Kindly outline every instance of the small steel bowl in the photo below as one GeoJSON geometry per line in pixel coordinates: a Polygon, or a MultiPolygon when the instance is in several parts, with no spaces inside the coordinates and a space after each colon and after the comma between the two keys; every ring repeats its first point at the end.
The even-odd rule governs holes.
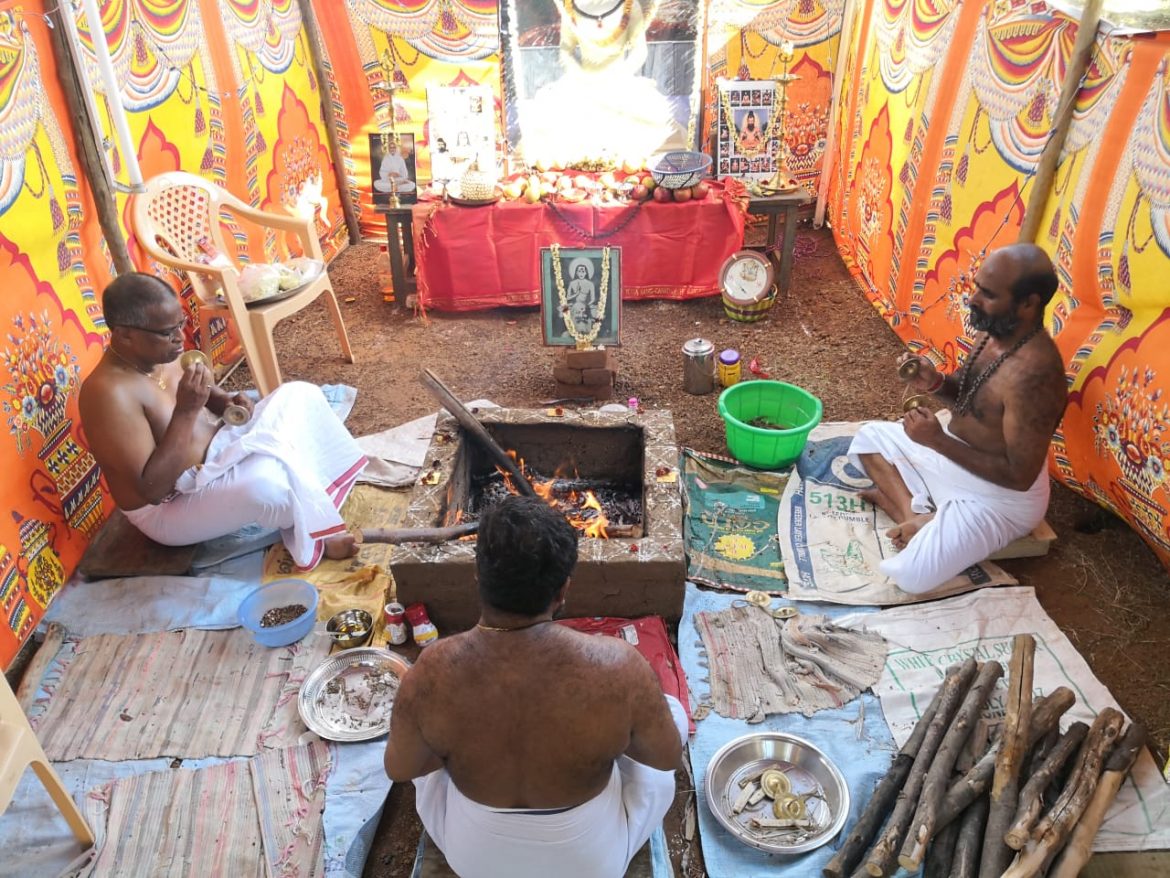
{"type": "Polygon", "coordinates": [[[802,738],[779,732],[760,732],[738,738],[721,747],[711,759],[706,771],[705,786],[707,805],[719,823],[740,842],[766,852],[776,854],[801,854],[818,848],[830,841],[841,831],[849,814],[850,796],[846,782],[840,771],[821,750],[802,738]],[[791,785],[791,793],[797,796],[815,793],[819,796],[805,798],[807,814],[814,823],[812,830],[753,830],[750,825],[752,817],[769,818],[773,816],[773,802],[767,798],[737,814],[732,814],[734,804],[742,791],[741,780],[757,777],[769,767],[783,771],[791,785]],[[760,837],[767,833],[776,833],[770,838],[760,837]]]}
{"type": "Polygon", "coordinates": [[[363,646],[373,632],[373,619],[371,614],[364,610],[355,608],[342,611],[334,615],[328,622],[326,628],[328,634],[337,645],[345,649],[363,646]]]}

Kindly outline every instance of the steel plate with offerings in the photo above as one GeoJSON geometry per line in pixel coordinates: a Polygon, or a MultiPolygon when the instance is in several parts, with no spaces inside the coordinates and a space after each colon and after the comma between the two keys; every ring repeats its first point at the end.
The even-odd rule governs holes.
{"type": "Polygon", "coordinates": [[[775,302],[776,293],[773,264],[766,256],[751,250],[741,250],[729,256],[720,269],[719,281],[725,312],[730,319],[741,322],[754,322],[760,320],[775,302]]]}
{"type": "Polygon", "coordinates": [[[363,741],[379,737],[389,731],[394,700],[403,674],[409,669],[411,663],[403,657],[382,648],[363,647],[342,651],[330,656],[306,678],[300,689],[298,703],[299,716],[308,728],[323,738],[336,741],[363,741]]]}

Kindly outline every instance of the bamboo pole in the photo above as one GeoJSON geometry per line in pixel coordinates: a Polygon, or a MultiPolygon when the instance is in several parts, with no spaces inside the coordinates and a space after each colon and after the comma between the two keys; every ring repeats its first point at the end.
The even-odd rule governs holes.
{"type": "MultiPolygon", "coordinates": [[[[122,274],[134,271],[135,267],[130,257],[117,209],[113,181],[104,153],[98,141],[100,125],[91,112],[86,88],[67,34],[74,31],[72,19],[66,20],[66,15],[59,4],[46,13],[50,18],[49,34],[60,85],[64,93],[71,118],[74,141],[84,175],[92,191],[99,225],[107,243],[116,272],[122,274]]],[[[100,27],[96,38],[101,38],[100,27]]]]}
{"type": "Polygon", "coordinates": [[[1004,837],[1016,812],[1019,788],[1019,770],[1029,748],[1029,736],[1032,708],[1031,700],[1035,646],[1035,638],[1028,633],[1014,637],[1010,666],[1005,720],[990,797],[990,808],[984,837],[982,857],[980,865],[980,878],[999,878],[1011,862],[1014,853],[1005,842],[1004,837]]]}
{"type": "Polygon", "coordinates": [[[1038,161],[1018,240],[1022,242],[1034,243],[1038,235],[1041,217],[1050,193],[1063,148],[1072,119],[1076,95],[1079,90],[1082,77],[1088,65],[1100,18],[1102,0],[1086,0],[1078,26],[1075,45],[1069,60],[1050,137],[1038,161]]]}
{"type": "Polygon", "coordinates": [[[324,40],[311,0],[298,0],[302,18],[308,38],[308,46],[320,91],[322,110],[333,168],[337,180],[339,196],[351,245],[361,242],[360,227],[351,195],[338,128],[337,120],[330,93],[330,75],[325,62],[326,52],[324,40]]]}

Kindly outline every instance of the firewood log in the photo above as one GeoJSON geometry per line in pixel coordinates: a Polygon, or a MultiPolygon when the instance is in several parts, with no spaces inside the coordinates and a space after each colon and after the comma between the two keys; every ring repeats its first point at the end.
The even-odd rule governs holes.
{"type": "Polygon", "coordinates": [[[950,878],[976,878],[979,872],[979,862],[983,846],[984,832],[990,802],[986,795],[980,795],[962,814],[958,822],[959,827],[951,869],[950,878]]]}
{"type": "Polygon", "coordinates": [[[885,829],[868,854],[865,865],[869,875],[879,878],[892,873],[896,855],[917,806],[919,795],[929,767],[977,671],[977,662],[972,658],[948,671],[938,695],[939,707],[926,733],[885,829]]]}
{"type": "Polygon", "coordinates": [[[920,799],[898,859],[899,865],[911,872],[918,870],[926,854],[927,846],[934,835],[938,809],[946,792],[956,759],[991,696],[997,682],[1003,673],[1002,665],[995,661],[988,661],[982,666],[974,683],[968,691],[930,766],[923,784],[920,799]]]}
{"type": "Polygon", "coordinates": [[[1049,864],[1063,846],[1092,798],[1101,775],[1102,762],[1116,741],[1123,722],[1121,714],[1112,708],[1105,708],[1097,716],[1082,745],[1077,764],[1055,805],[1036,826],[1029,843],[1008,870],[1002,874],[1002,878],[1033,878],[1044,873],[1049,864]]]}
{"type": "MultiPolygon", "coordinates": [[[[929,705],[908,739],[896,756],[889,770],[876,787],[866,807],[839,850],[822,869],[824,878],[840,878],[859,866],[863,855],[888,815],[892,804],[901,790],[913,764],[917,752],[938,708],[940,698],[936,696],[929,705]]],[[[868,874],[861,865],[861,874],[868,874]]]]}
{"type": "Polygon", "coordinates": [[[922,878],[950,878],[955,849],[961,824],[961,821],[952,821],[948,826],[937,832],[931,841],[923,865],[922,878]]]}
{"type": "Polygon", "coordinates": [[[1032,635],[1024,634],[1013,637],[1013,648],[1009,671],[1009,680],[1004,727],[990,797],[990,807],[985,831],[979,878],[999,878],[1010,863],[1014,854],[1004,841],[1004,836],[1016,812],[1018,797],[1019,770],[1029,748],[1029,732],[1032,708],[1031,701],[1035,639],[1032,635]]]}
{"type": "Polygon", "coordinates": [[[1015,818],[1005,837],[1008,846],[1017,851],[1022,849],[1043,809],[1043,793],[1080,746],[1088,731],[1088,726],[1082,722],[1076,722],[1063,734],[1047,756],[1028,779],[1020,794],[1015,818]]]}
{"type": "Polygon", "coordinates": [[[361,542],[366,543],[375,543],[398,544],[416,542],[437,544],[472,534],[478,532],[479,522],[468,522],[445,527],[405,528],[369,528],[361,530],[361,542]]]}
{"type": "MultiPolygon", "coordinates": [[[[967,773],[964,777],[952,783],[943,801],[935,829],[940,829],[959,817],[968,806],[988,790],[993,778],[998,747],[998,742],[967,773]]],[[[1057,727],[1060,719],[1076,700],[1071,688],[1059,687],[1038,701],[1034,708],[1029,737],[1033,743],[1051,729],[1057,727]]]]}
{"type": "Polygon", "coordinates": [[[1136,723],[1131,723],[1124,736],[1107,760],[1101,777],[1088,805],[1074,828],[1066,846],[1055,861],[1048,873],[1048,878],[1076,878],[1091,855],[1091,846],[1107,811],[1145,744],[1146,736],[1144,727],[1136,723]]]}

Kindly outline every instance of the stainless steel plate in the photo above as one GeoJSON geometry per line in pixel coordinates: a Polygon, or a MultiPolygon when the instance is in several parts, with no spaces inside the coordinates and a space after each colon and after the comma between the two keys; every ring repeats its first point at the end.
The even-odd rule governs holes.
{"type": "Polygon", "coordinates": [[[389,732],[393,703],[400,679],[412,663],[396,654],[381,648],[361,647],[332,654],[306,678],[299,691],[298,708],[301,719],[308,728],[323,738],[336,741],[361,741],[373,739],[389,732]]]}
{"type": "Polygon", "coordinates": [[[799,854],[821,847],[840,832],[848,816],[850,797],[843,775],[822,751],[804,739],[780,732],[763,732],[748,735],[731,741],[715,753],[707,768],[705,782],[707,804],[715,818],[739,841],[766,852],[780,854],[799,854]],[[752,818],[772,818],[772,800],[767,797],[737,814],[731,812],[742,790],[740,780],[757,777],[767,768],[777,768],[787,775],[793,795],[805,796],[805,807],[813,825],[807,829],[756,829],[751,826],[752,818]]]}

